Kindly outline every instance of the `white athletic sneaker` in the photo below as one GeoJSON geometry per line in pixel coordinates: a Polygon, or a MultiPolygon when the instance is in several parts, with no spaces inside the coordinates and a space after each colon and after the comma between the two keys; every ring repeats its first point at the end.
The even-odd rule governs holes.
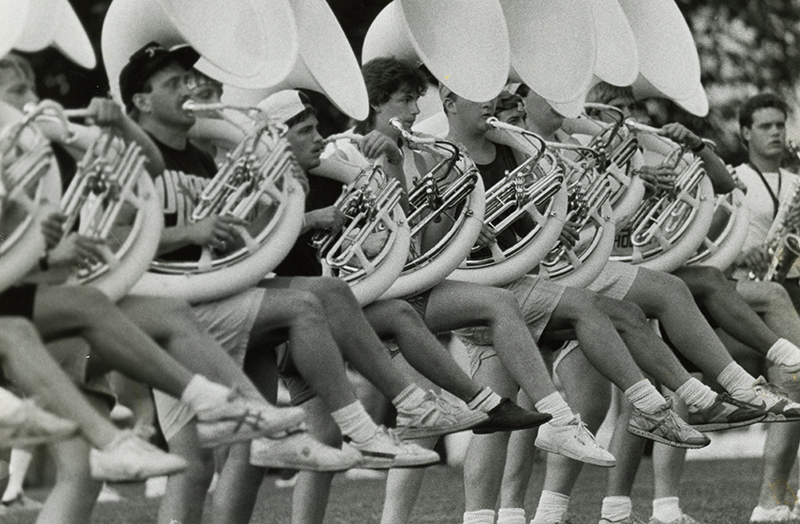
{"type": "Polygon", "coordinates": [[[297,429],[305,417],[305,413],[301,407],[278,408],[267,403],[252,399],[246,398],[235,392],[227,402],[213,408],[204,410],[197,414],[197,431],[202,447],[212,447],[244,441],[297,429]]]}
{"type": "Polygon", "coordinates": [[[404,439],[417,439],[444,435],[468,429],[487,421],[489,417],[486,413],[476,410],[470,410],[464,405],[459,405],[431,391],[426,394],[424,401],[416,408],[411,411],[398,411],[397,418],[397,435],[404,439]]]}
{"type": "Polygon", "coordinates": [[[795,421],[800,420],[800,404],[792,401],[776,386],[768,383],[762,375],[753,384],[750,390],[737,390],[732,393],[733,398],[750,406],[767,412],[767,416],[763,422],[778,422],[795,421]]]}
{"type": "Polygon", "coordinates": [[[351,446],[361,453],[362,461],[359,467],[370,469],[386,469],[408,467],[421,467],[435,464],[440,461],[440,457],[435,451],[426,449],[416,444],[401,440],[393,431],[380,426],[370,438],[362,442],[349,441],[351,446]]]}
{"type": "Polygon", "coordinates": [[[750,518],[750,523],[758,523],[787,522],[792,520],[792,511],[790,507],[786,505],[780,505],[773,508],[765,508],[761,506],[756,506],[753,511],[750,518]]]}
{"type": "Polygon", "coordinates": [[[614,456],[599,445],[592,434],[577,415],[574,420],[567,425],[555,426],[550,422],[539,427],[538,433],[535,443],[536,447],[550,453],[554,453],[586,463],[604,467],[613,467],[616,463],[614,456]]]}
{"type": "Polygon", "coordinates": [[[92,479],[116,482],[121,481],[136,481],[156,476],[173,474],[183,470],[189,465],[183,458],[163,451],[136,436],[130,431],[122,431],[104,450],[90,449],[90,468],[92,479]]]}
{"type": "Polygon", "coordinates": [[[280,438],[263,438],[255,439],[251,442],[250,463],[258,467],[291,469],[326,472],[332,472],[345,471],[360,464],[362,459],[361,454],[348,445],[341,450],[323,444],[313,438],[306,432],[296,432],[280,438]]]}
{"type": "Polygon", "coordinates": [[[26,447],[54,441],[63,440],[73,436],[79,431],[77,424],[69,420],[58,417],[36,406],[32,400],[20,400],[16,408],[7,415],[0,418],[0,448],[9,447],[26,447]]]}

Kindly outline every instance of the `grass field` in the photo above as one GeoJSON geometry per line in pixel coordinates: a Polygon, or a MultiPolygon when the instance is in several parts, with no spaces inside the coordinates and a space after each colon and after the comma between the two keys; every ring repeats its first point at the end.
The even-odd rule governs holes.
{"type": "MultiPolygon", "coordinates": [[[[760,470],[760,460],[754,459],[694,461],[687,462],[681,496],[684,510],[706,524],[745,524],[756,501],[760,470]]],[[[459,471],[443,466],[430,468],[412,519],[412,524],[460,524],[464,505],[464,495],[459,471]]],[[[347,480],[339,475],[334,484],[334,489],[325,524],[378,524],[385,482],[372,480],[347,480]]],[[[142,484],[114,485],[127,498],[122,502],[98,504],[91,524],[144,524],[154,522],[158,504],[156,500],[144,498],[142,484]]],[[[586,467],[571,504],[570,519],[571,524],[595,524],[599,518],[600,506],[605,489],[606,475],[602,468],[586,467]]],[[[268,524],[289,523],[291,490],[275,488],[271,478],[264,482],[261,496],[252,522],[268,524]]],[[[639,514],[649,518],[652,493],[652,470],[650,460],[646,458],[640,469],[634,494],[634,510],[639,514]]],[[[27,524],[35,523],[35,514],[0,517],[2,523],[27,524]]],[[[537,474],[530,490],[528,510],[531,517],[542,480],[537,474]]],[[[33,490],[29,495],[40,500],[47,493],[33,490]]]]}

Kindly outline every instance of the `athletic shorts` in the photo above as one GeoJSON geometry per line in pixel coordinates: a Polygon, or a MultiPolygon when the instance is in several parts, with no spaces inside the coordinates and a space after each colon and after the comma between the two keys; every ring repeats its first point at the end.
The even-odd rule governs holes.
{"type": "MultiPolygon", "coordinates": [[[[548,323],[564,292],[565,287],[553,281],[530,275],[526,275],[502,287],[512,292],[516,298],[525,321],[534,340],[538,341],[548,323]]],[[[470,364],[470,371],[472,375],[476,373],[483,361],[496,355],[491,335],[491,330],[484,326],[456,330],[456,334],[466,346],[470,364]]]]}
{"type": "MultiPolygon", "coordinates": [[[[217,301],[196,304],[191,307],[199,322],[240,366],[243,365],[249,338],[265,294],[266,290],[258,288],[251,288],[238,294],[217,301]]],[[[155,403],[160,425],[167,441],[174,437],[193,417],[194,413],[187,405],[160,391],[154,390],[155,403]]]]}
{"type": "MultiPolygon", "coordinates": [[[[609,261],[601,273],[586,289],[609,298],[620,300],[624,299],[631,287],[638,273],[639,267],[625,263],[613,261],[609,261]]],[[[578,341],[573,340],[563,344],[555,353],[554,370],[565,356],[579,347],[578,341]]]]}
{"type": "Polygon", "coordinates": [[[625,263],[613,261],[609,261],[601,273],[586,289],[609,298],[620,300],[624,299],[631,287],[638,273],[639,267],[625,263]]]}
{"type": "Polygon", "coordinates": [[[0,293],[0,316],[12,316],[23,317],[29,320],[33,319],[34,304],[37,287],[35,284],[22,284],[20,285],[11,287],[0,293]]]}

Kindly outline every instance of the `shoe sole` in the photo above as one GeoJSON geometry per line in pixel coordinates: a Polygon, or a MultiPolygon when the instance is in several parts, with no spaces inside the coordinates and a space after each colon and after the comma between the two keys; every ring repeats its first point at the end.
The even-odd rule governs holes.
{"type": "Polygon", "coordinates": [[[382,470],[393,469],[400,469],[423,468],[432,466],[441,462],[441,459],[423,461],[392,459],[385,459],[374,457],[364,456],[362,461],[358,466],[359,468],[366,469],[382,470]]]}
{"type": "Polygon", "coordinates": [[[357,467],[361,467],[361,460],[351,461],[347,463],[333,464],[326,464],[312,463],[308,461],[301,460],[283,459],[271,457],[262,463],[257,463],[251,460],[250,464],[257,467],[279,469],[288,469],[306,471],[335,473],[345,471],[357,467]]]}
{"type": "Polygon", "coordinates": [[[637,428],[628,427],[628,432],[635,435],[674,447],[688,449],[700,449],[709,445],[711,441],[700,444],[693,444],[685,442],[681,442],[673,441],[637,428]]]}
{"type": "Polygon", "coordinates": [[[540,449],[547,452],[556,454],[584,463],[601,467],[608,468],[614,467],[616,464],[616,460],[612,461],[603,461],[598,459],[594,459],[590,457],[581,457],[573,454],[568,451],[563,450],[555,446],[550,445],[549,443],[541,442],[537,439],[535,446],[540,449]]]}
{"type": "Polygon", "coordinates": [[[769,415],[763,414],[759,416],[745,421],[743,421],[724,423],[693,424],[689,424],[695,430],[703,432],[711,432],[720,431],[742,427],[762,422],[765,422],[769,415]]]}
{"type": "Polygon", "coordinates": [[[552,415],[539,420],[526,423],[495,425],[491,425],[491,422],[487,423],[487,427],[476,427],[472,429],[473,433],[478,435],[487,434],[504,431],[512,431],[530,429],[538,427],[548,422],[552,419],[552,415]]]}
{"type": "Polygon", "coordinates": [[[132,482],[143,481],[149,478],[163,476],[169,476],[184,471],[189,465],[188,463],[179,467],[177,466],[169,468],[165,467],[158,469],[149,469],[145,472],[136,472],[133,474],[108,474],[108,472],[91,473],[91,478],[96,481],[113,482],[132,482]]]}
{"type": "Polygon", "coordinates": [[[397,427],[396,432],[397,436],[404,440],[409,440],[433,437],[441,436],[466,430],[473,428],[478,425],[486,422],[487,416],[483,413],[477,413],[472,420],[466,420],[459,423],[444,427],[443,426],[435,427],[397,427]]]}

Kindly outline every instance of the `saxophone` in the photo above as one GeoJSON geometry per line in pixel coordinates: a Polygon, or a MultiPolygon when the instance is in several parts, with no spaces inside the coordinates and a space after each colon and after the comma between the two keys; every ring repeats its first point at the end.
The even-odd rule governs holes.
{"type": "MultiPolygon", "coordinates": [[[[780,201],[777,213],[763,245],[764,251],[769,261],[765,268],[752,268],[748,276],[751,280],[783,282],[800,253],[800,221],[797,217],[800,210],[800,180],[796,180],[790,189],[780,201]]],[[[797,146],[791,141],[789,145],[794,154],[798,154],[797,146]]]]}

